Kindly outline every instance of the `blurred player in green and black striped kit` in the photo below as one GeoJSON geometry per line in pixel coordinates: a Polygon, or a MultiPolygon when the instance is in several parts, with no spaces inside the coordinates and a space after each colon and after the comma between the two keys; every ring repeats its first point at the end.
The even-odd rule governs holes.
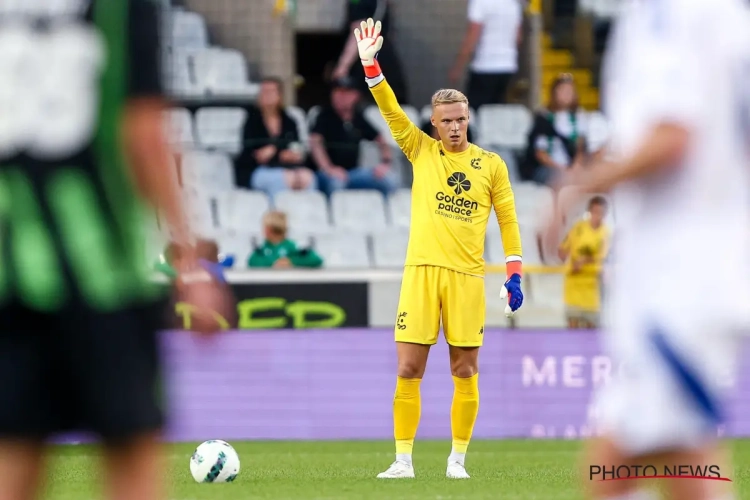
{"type": "MultiPolygon", "coordinates": [[[[179,297],[205,311],[225,309],[230,299],[196,262],[180,206],[178,188],[169,170],[170,154],[164,135],[162,113],[165,103],[161,92],[157,8],[148,0],[0,0],[0,205],[0,469],[0,500],[24,500],[37,497],[45,440],[53,434],[70,430],[91,430],[102,438],[110,499],[152,500],[162,496],[158,438],[163,422],[159,384],[159,360],[156,335],[160,326],[162,293],[148,281],[144,247],[140,238],[141,200],[159,206],[186,246],[177,268],[182,278],[176,286],[179,297]]],[[[194,326],[207,333],[217,327],[207,312],[194,319],[194,326]]]]}

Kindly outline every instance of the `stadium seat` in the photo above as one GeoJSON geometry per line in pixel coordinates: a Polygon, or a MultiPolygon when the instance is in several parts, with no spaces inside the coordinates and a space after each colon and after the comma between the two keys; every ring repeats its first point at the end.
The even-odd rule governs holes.
{"type": "Polygon", "coordinates": [[[366,235],[362,234],[353,234],[349,232],[338,232],[326,234],[316,234],[314,237],[315,248],[317,252],[323,259],[325,268],[334,269],[340,269],[347,268],[351,269],[360,268],[367,268],[371,267],[366,235]]]}
{"type": "Polygon", "coordinates": [[[409,234],[407,230],[402,229],[385,232],[374,233],[371,238],[373,251],[373,256],[374,266],[378,268],[402,268],[404,265],[409,239],[409,234]]]}
{"type": "Polygon", "coordinates": [[[195,119],[198,142],[202,148],[226,152],[232,155],[238,155],[243,149],[243,129],[247,116],[247,111],[241,108],[225,107],[203,107],[196,112],[195,119]]]}
{"type": "Polygon", "coordinates": [[[295,106],[288,106],[285,110],[294,121],[297,126],[301,142],[305,149],[308,150],[309,138],[309,132],[307,120],[304,110],[295,106]]]}
{"type": "Polygon", "coordinates": [[[234,185],[234,173],[231,159],[226,154],[218,152],[196,151],[189,151],[183,156],[182,163],[182,174],[183,184],[211,191],[221,191],[233,189],[234,185]]]}
{"type": "Polygon", "coordinates": [[[252,237],[250,234],[227,231],[220,234],[217,238],[217,243],[219,247],[219,252],[220,256],[232,255],[234,258],[234,263],[232,267],[235,269],[242,269],[247,268],[247,262],[249,257],[253,250],[252,241],[252,237]]]}
{"type": "Polygon", "coordinates": [[[202,237],[213,237],[216,233],[218,229],[218,204],[215,192],[206,190],[195,186],[185,186],[182,191],[182,195],[188,221],[192,231],[202,237]]]}
{"type": "Polygon", "coordinates": [[[344,229],[355,232],[366,233],[382,230],[388,227],[385,211],[385,200],[380,192],[372,190],[341,190],[333,193],[331,197],[331,210],[334,226],[338,229],[344,229]]]}
{"type": "Polygon", "coordinates": [[[618,16],[624,4],[623,0],[591,0],[591,11],[595,17],[606,19],[610,19],[618,16]]]}
{"type": "Polygon", "coordinates": [[[173,48],[179,50],[196,50],[208,47],[208,33],[205,21],[201,15],[197,13],[184,10],[173,10],[171,13],[170,25],[171,39],[169,40],[173,48]]]}
{"type": "Polygon", "coordinates": [[[522,225],[520,228],[523,256],[524,263],[530,265],[541,265],[542,263],[540,244],[538,236],[539,234],[538,228],[522,225]]]}
{"type": "Polygon", "coordinates": [[[531,112],[524,105],[510,104],[508,105],[484,105],[479,112],[479,127],[482,143],[488,147],[502,147],[514,150],[520,150],[525,147],[528,133],[532,125],[533,119],[531,112]]]}
{"type": "Polygon", "coordinates": [[[332,231],[330,220],[327,200],[321,192],[315,191],[285,191],[278,194],[274,202],[275,208],[287,214],[289,231],[307,234],[318,233],[328,233],[332,231]]]}
{"type": "Polygon", "coordinates": [[[193,56],[196,83],[200,89],[210,95],[240,97],[253,99],[258,95],[259,85],[249,81],[247,63],[242,53],[234,49],[216,48],[208,48],[196,52],[193,56]]]}
{"type": "Polygon", "coordinates": [[[607,143],[609,132],[608,123],[605,117],[601,112],[596,111],[588,114],[588,127],[587,140],[588,152],[591,153],[598,151],[607,143]]]}
{"type": "Polygon", "coordinates": [[[362,140],[359,143],[358,165],[369,167],[373,167],[379,164],[381,160],[380,148],[378,144],[372,141],[362,140]]]}
{"type": "Polygon", "coordinates": [[[234,189],[223,193],[219,198],[219,217],[220,227],[225,230],[237,233],[255,235],[263,233],[262,220],[264,215],[270,208],[270,201],[266,194],[260,191],[240,189],[234,189]]]}
{"type": "Polygon", "coordinates": [[[410,215],[411,197],[411,189],[400,189],[390,195],[388,202],[388,210],[390,217],[391,224],[398,228],[409,228],[411,219],[410,215]]]}
{"type": "Polygon", "coordinates": [[[185,149],[193,147],[195,143],[193,124],[192,116],[188,110],[184,108],[173,108],[166,112],[167,129],[169,136],[170,144],[178,149],[185,149]]]}
{"type": "Polygon", "coordinates": [[[166,89],[172,94],[179,97],[195,97],[203,95],[203,91],[195,82],[191,72],[190,66],[191,56],[187,51],[175,51],[167,57],[163,70],[166,89]]]}
{"type": "Polygon", "coordinates": [[[370,124],[377,130],[379,134],[383,136],[389,144],[396,145],[396,143],[392,136],[388,127],[378,107],[374,105],[370,105],[365,108],[364,115],[370,124]]]}
{"type": "Polygon", "coordinates": [[[555,196],[553,190],[547,186],[543,186],[530,182],[521,182],[513,185],[517,214],[519,221],[522,225],[532,225],[537,227],[543,217],[547,216],[551,211],[555,202],[555,196]]]}

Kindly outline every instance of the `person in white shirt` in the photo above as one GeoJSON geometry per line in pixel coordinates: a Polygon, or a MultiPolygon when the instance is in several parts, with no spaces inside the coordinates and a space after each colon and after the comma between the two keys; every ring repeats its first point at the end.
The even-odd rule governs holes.
{"type": "Polygon", "coordinates": [[[468,17],[469,25],[458,56],[449,74],[450,83],[455,87],[463,75],[470,60],[470,70],[468,80],[467,97],[473,108],[477,109],[485,104],[506,103],[508,85],[518,70],[518,47],[521,43],[523,14],[521,0],[468,0],[468,17]]]}
{"type": "MultiPolygon", "coordinates": [[[[612,358],[612,366],[623,366],[619,375],[596,396],[598,426],[604,436],[592,442],[586,464],[611,465],[655,464],[657,473],[664,474],[663,465],[719,465],[723,478],[732,475],[719,458],[724,452],[716,435],[724,417],[725,382],[736,374],[743,334],[750,332],[750,87],[750,3],[746,0],[629,0],[615,26],[605,60],[603,75],[604,102],[611,129],[606,164],[598,164],[567,183],[586,193],[613,191],[618,232],[613,280],[605,305],[604,351],[612,358]]],[[[682,500],[732,499],[731,482],[671,480],[664,484],[671,498],[682,500]]],[[[597,481],[601,476],[589,482],[595,499],[635,500],[640,481],[597,481]]],[[[561,225],[554,223],[546,237],[554,237],[561,225]]]]}

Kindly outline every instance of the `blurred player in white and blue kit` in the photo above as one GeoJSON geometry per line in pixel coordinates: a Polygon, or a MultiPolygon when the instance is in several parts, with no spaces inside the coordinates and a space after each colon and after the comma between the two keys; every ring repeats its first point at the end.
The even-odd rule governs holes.
{"type": "MultiPolygon", "coordinates": [[[[721,452],[716,429],[724,417],[721,377],[735,373],[743,333],[750,332],[750,17],[748,0],[627,0],[614,26],[603,69],[604,108],[611,126],[608,161],[566,182],[584,193],[612,192],[617,219],[613,284],[608,293],[602,342],[614,365],[625,364],[624,375],[605,388],[597,397],[602,438],[592,441],[586,465],[678,464],[715,465],[721,452]]],[[[716,481],[671,480],[666,483],[670,498],[682,500],[732,499],[731,483],[716,481]]],[[[591,481],[593,498],[611,500],[646,499],[636,490],[643,481],[591,481]]],[[[548,237],[555,237],[559,224],[553,223],[548,237]]]]}

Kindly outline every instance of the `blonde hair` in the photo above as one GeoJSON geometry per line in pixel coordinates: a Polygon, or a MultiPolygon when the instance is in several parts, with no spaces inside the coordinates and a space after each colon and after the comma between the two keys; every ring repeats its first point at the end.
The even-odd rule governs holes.
{"type": "Polygon", "coordinates": [[[468,105],[468,98],[461,92],[454,89],[440,89],[432,95],[431,103],[433,108],[438,105],[445,104],[462,103],[468,105]]]}
{"type": "Polygon", "coordinates": [[[276,232],[280,234],[286,234],[287,230],[287,216],[284,212],[278,211],[269,211],[264,215],[263,220],[264,225],[271,228],[276,232]]]}

